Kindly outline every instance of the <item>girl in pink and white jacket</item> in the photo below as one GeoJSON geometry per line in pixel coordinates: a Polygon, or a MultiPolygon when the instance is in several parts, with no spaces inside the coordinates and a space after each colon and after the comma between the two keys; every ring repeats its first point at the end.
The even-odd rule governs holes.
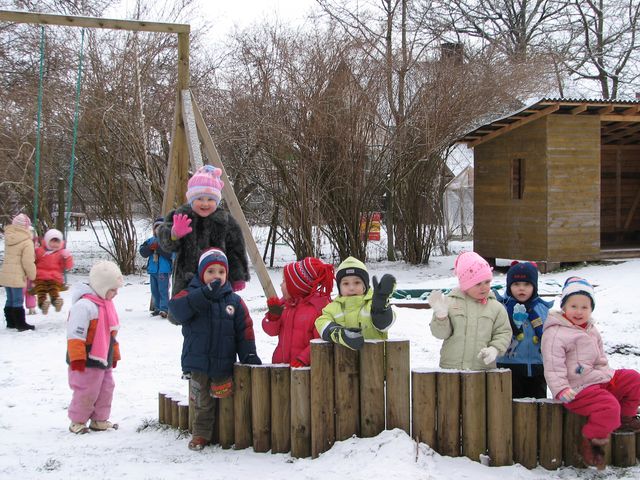
{"type": "Polygon", "coordinates": [[[636,416],[640,398],[640,373],[630,369],[613,369],[609,367],[600,334],[593,322],[591,314],[595,306],[594,289],[586,280],[576,277],[570,277],[562,288],[561,311],[551,310],[544,326],[542,349],[545,377],[554,398],[564,401],[566,409],[589,418],[582,429],[583,438],[579,448],[585,463],[604,469],[604,452],[602,447],[608,443],[610,433],[617,429],[640,432],[640,420],[636,416]]]}

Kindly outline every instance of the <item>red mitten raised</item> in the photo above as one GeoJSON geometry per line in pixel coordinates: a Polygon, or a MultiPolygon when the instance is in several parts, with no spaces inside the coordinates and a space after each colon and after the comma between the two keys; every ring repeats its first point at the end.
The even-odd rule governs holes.
{"type": "Polygon", "coordinates": [[[268,311],[267,318],[271,321],[278,320],[282,314],[284,307],[284,301],[276,296],[274,296],[267,299],[267,303],[268,311]]]}
{"type": "Polygon", "coordinates": [[[74,360],[70,362],[70,366],[71,370],[76,371],[82,372],[85,371],[86,365],[86,360],[74,360]]]}

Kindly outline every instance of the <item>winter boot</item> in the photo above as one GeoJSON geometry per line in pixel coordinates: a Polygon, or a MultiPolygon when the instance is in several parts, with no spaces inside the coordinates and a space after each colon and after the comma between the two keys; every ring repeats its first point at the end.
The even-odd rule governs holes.
{"type": "Polygon", "coordinates": [[[89,429],[96,431],[104,431],[110,429],[118,430],[118,424],[115,424],[107,420],[102,421],[94,420],[92,419],[89,425],[89,429]]]}
{"type": "Polygon", "coordinates": [[[28,324],[25,320],[25,312],[24,308],[20,307],[14,308],[15,322],[15,327],[18,331],[35,330],[35,326],[28,324]]]}
{"type": "Polygon", "coordinates": [[[89,432],[89,430],[86,426],[86,424],[72,422],[69,427],[69,431],[72,433],[77,434],[84,434],[89,432]]]}
{"type": "Polygon", "coordinates": [[[640,432],[640,418],[637,416],[621,416],[621,426],[616,431],[629,432],[640,432]]]}
{"type": "Polygon", "coordinates": [[[594,466],[599,470],[605,469],[605,457],[604,446],[608,443],[608,439],[589,439],[583,436],[579,448],[580,454],[585,465],[590,466],[594,466]]]}
{"type": "Polygon", "coordinates": [[[50,307],[51,303],[49,299],[45,299],[40,306],[40,308],[42,312],[42,314],[47,315],[50,307]]]}
{"type": "Polygon", "coordinates": [[[15,307],[4,307],[4,311],[6,322],[7,329],[8,328],[16,328],[15,323],[15,307]]]}
{"type": "Polygon", "coordinates": [[[64,302],[62,298],[61,297],[57,297],[52,302],[56,312],[60,312],[62,308],[64,302]]]}
{"type": "Polygon", "coordinates": [[[193,436],[189,443],[188,444],[188,448],[191,450],[196,451],[200,451],[204,449],[204,447],[208,445],[210,443],[204,437],[198,436],[193,436]]]}

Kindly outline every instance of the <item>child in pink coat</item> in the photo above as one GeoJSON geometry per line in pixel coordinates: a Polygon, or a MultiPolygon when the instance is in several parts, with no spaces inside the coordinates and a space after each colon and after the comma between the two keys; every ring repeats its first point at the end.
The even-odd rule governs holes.
{"type": "Polygon", "coordinates": [[[334,271],[333,266],[313,257],[306,257],[305,259],[286,265],[283,272],[283,280],[281,287],[283,298],[272,297],[267,300],[268,312],[262,322],[263,331],[271,336],[279,336],[278,344],[273,354],[272,363],[288,363],[293,367],[310,366],[310,340],[320,337],[315,327],[315,321],[321,314],[324,307],[331,302],[331,293],[333,285],[334,271]]]}
{"type": "Polygon", "coordinates": [[[64,285],[64,271],[73,268],[73,259],[71,254],[64,246],[64,239],[61,231],[54,229],[50,229],[45,234],[43,240],[42,245],[35,250],[36,258],[36,266],[37,272],[32,291],[37,297],[38,305],[44,315],[48,313],[49,308],[52,304],[58,313],[63,305],[63,300],[60,296],[60,292],[66,288],[64,285]]]}
{"type": "Polygon", "coordinates": [[[545,378],[554,398],[564,401],[566,409],[589,418],[582,429],[583,438],[579,447],[584,463],[604,469],[604,447],[609,441],[609,435],[616,429],[636,432],[640,431],[640,420],[636,415],[640,399],[640,373],[630,369],[611,369],[608,364],[601,337],[591,317],[595,304],[593,287],[585,280],[577,277],[570,277],[562,288],[561,311],[551,310],[543,329],[542,349],[545,378]]]}

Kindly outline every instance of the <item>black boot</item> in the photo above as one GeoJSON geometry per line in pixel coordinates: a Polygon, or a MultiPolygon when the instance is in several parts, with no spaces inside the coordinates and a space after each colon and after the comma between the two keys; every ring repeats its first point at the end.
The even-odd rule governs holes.
{"type": "Polygon", "coordinates": [[[15,322],[15,327],[19,331],[34,330],[35,326],[27,323],[25,319],[25,311],[23,307],[14,308],[15,322]]]}
{"type": "Polygon", "coordinates": [[[4,311],[6,322],[7,328],[16,328],[15,325],[15,319],[13,311],[14,311],[14,307],[8,307],[4,306],[4,311]]]}

